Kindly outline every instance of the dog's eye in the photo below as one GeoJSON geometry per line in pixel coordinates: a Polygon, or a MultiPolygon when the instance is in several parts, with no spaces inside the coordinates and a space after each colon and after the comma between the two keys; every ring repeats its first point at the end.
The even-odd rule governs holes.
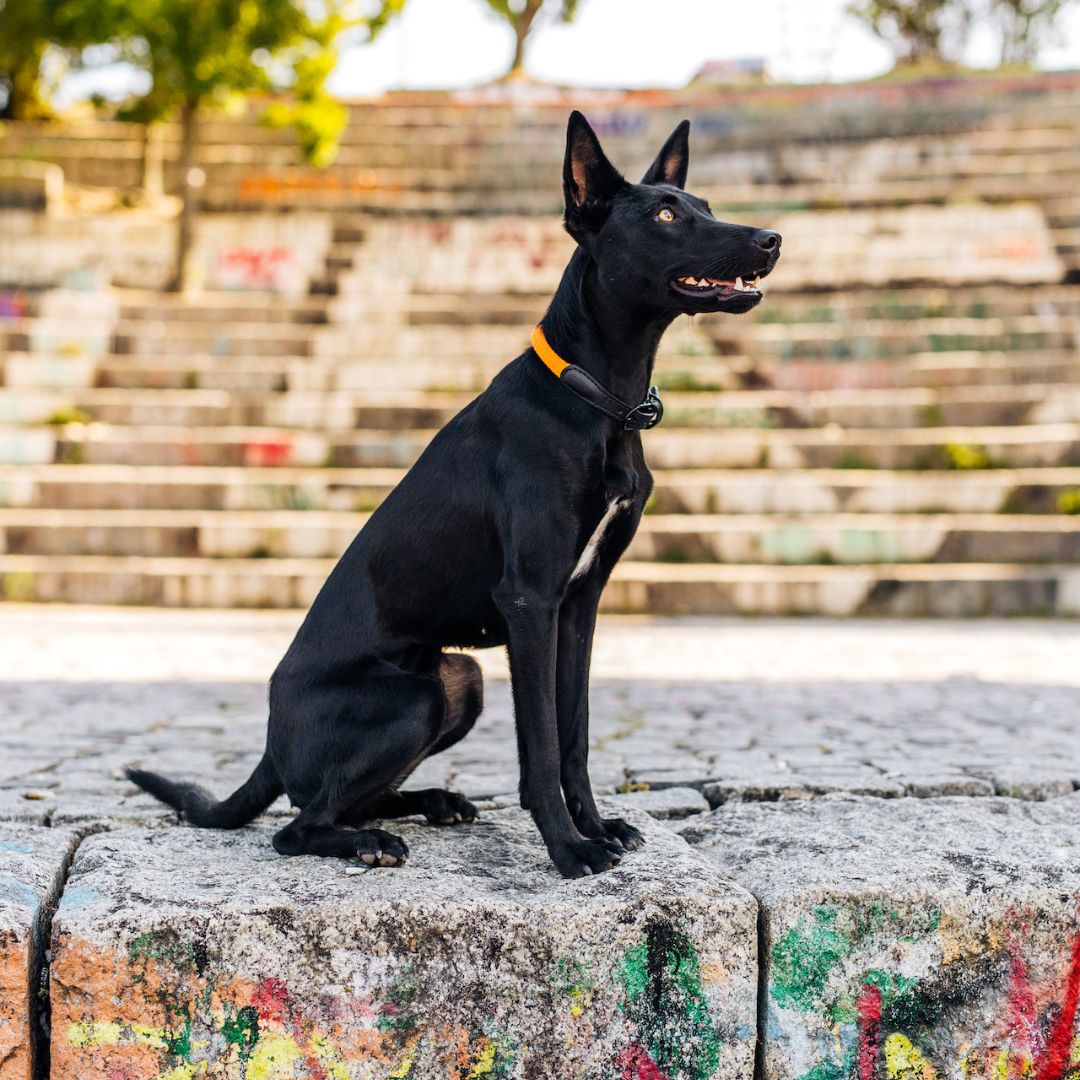
{"type": "Polygon", "coordinates": [[[658,212],[657,217],[661,221],[669,223],[675,221],[675,214],[670,208],[664,207],[658,212]]]}

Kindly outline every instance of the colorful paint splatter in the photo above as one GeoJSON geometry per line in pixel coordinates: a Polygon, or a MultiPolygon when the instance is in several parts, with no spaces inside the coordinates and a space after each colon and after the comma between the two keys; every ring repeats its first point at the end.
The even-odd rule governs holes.
{"type": "Polygon", "coordinates": [[[817,1048],[818,1059],[798,1077],[803,1080],[1080,1080],[1080,1040],[1076,1031],[1080,1001],[1080,933],[1076,934],[1065,962],[1043,963],[1053,969],[1035,974],[1025,956],[1025,921],[1013,913],[1014,928],[989,949],[967,954],[942,947],[947,942],[940,912],[910,912],[879,906],[858,913],[822,906],[776,940],[770,954],[771,1038],[781,1038],[794,1029],[794,1018],[785,1030],[783,1016],[801,1015],[802,1040],[817,1048]],[[859,966],[860,956],[880,958],[890,942],[899,968],[902,954],[936,945],[949,960],[947,975],[921,979],[905,971],[859,966]],[[997,1017],[988,1031],[954,1042],[953,1030],[963,1030],[965,1008],[971,1017],[990,1009],[997,1017]]]}
{"type": "MultiPolygon", "coordinates": [[[[478,1017],[468,1025],[441,1021],[429,1015],[430,993],[422,971],[407,964],[396,969],[377,999],[357,993],[337,993],[311,1002],[310,990],[302,1002],[282,979],[216,979],[208,973],[214,966],[200,946],[165,931],[136,937],[121,959],[81,945],[84,954],[73,958],[69,942],[64,963],[116,973],[113,985],[96,984],[93,1010],[63,1004],[54,1014],[53,1074],[124,1080],[413,1080],[436,1076],[450,1080],[509,1080],[521,1076],[531,1051],[494,1017],[478,1017]]],[[[674,926],[658,921],[647,925],[642,939],[623,953],[612,968],[598,973],[585,960],[558,957],[542,999],[560,1013],[583,1045],[611,1047],[605,1074],[620,1080],[712,1080],[717,1076],[722,1042],[710,1012],[697,954],[691,938],[674,926]],[[594,1018],[599,993],[606,994],[606,1012],[594,1018]]],[[[560,1062],[553,1062],[551,1075],[571,1075],[560,1062]]]]}

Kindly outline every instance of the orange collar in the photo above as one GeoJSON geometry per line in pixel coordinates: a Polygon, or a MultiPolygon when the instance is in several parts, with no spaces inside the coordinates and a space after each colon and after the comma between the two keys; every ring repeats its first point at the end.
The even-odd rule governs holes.
{"type": "Polygon", "coordinates": [[[580,398],[621,425],[625,430],[644,430],[654,427],[663,418],[663,407],[656,387],[651,387],[644,401],[636,406],[632,406],[610,392],[584,369],[563,359],[550,345],[541,325],[537,325],[531,334],[531,345],[541,362],[556,376],[560,383],[580,398]]]}
{"type": "Polygon", "coordinates": [[[531,336],[531,343],[534,350],[543,363],[549,368],[556,377],[561,377],[564,370],[570,365],[557,354],[548,342],[542,327],[539,323],[534,329],[531,336]]]}

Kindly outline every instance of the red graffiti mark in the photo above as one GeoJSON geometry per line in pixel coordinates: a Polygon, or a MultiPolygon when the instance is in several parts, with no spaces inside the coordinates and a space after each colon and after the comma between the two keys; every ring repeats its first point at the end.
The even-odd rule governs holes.
{"type": "Polygon", "coordinates": [[[291,457],[292,447],[291,440],[284,438],[248,442],[244,446],[244,464],[250,466],[259,466],[272,467],[286,465],[291,457]]]}
{"type": "Polygon", "coordinates": [[[258,985],[251,995],[251,1005],[256,1009],[261,1020],[284,1022],[291,1011],[290,995],[286,986],[281,980],[274,978],[267,978],[258,985]]]}
{"type": "Polygon", "coordinates": [[[1040,1054],[1035,1066],[1035,1080],[1064,1080],[1070,1067],[1072,1037],[1077,1008],[1080,1003],[1080,933],[1074,940],[1064,997],[1059,1011],[1052,1024],[1044,1053],[1040,1054]]]}
{"type": "Polygon", "coordinates": [[[868,985],[863,988],[857,1002],[857,1013],[859,1024],[858,1065],[858,1080],[875,1080],[875,1065],[880,1051],[881,1039],[882,996],[879,987],[868,985]]]}
{"type": "Polygon", "coordinates": [[[1010,1011],[1010,1035],[1015,1045],[1033,1057],[1041,1050],[1041,1043],[1036,1006],[1022,953],[1022,939],[1011,937],[1009,941],[1010,969],[1009,1007],[1010,1011]]]}
{"type": "Polygon", "coordinates": [[[619,1080],[670,1080],[667,1076],[654,1062],[646,1049],[638,1044],[634,1044],[622,1051],[616,1059],[616,1065],[619,1070],[619,1080]]]}
{"type": "Polygon", "coordinates": [[[294,256],[290,249],[280,246],[265,248],[246,246],[235,246],[223,250],[218,257],[218,276],[222,283],[228,287],[257,288],[269,288],[278,284],[283,270],[292,263],[294,256]]]}

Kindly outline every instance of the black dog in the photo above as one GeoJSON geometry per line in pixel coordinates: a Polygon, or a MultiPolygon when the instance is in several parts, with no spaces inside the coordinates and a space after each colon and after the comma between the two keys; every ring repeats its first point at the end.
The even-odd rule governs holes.
{"type": "Polygon", "coordinates": [[[401,791],[399,786],[423,759],[456,743],[470,731],[482,707],[482,675],[471,657],[442,651],[449,646],[508,647],[520,764],[520,804],[531,812],[558,871],[569,878],[604,871],[643,841],[633,826],[598,814],[587,773],[589,664],[598,601],[610,573],[636,531],[652,486],[639,431],[657,423],[663,410],[650,382],[658,340],[679,313],[747,312],[762,300],[755,279],[770,272],[779,257],[780,234],[716,221],[705,201],[682,191],[687,172],[689,121],[679,124],[638,186],[628,182],[611,166],[583,115],[570,116],[563,176],[566,228],[578,244],[531,347],[503,369],[484,392],[445,426],[355,539],[328,578],[270,683],[267,751],[249,781],[221,803],[197,787],[133,769],[130,778],[201,827],[234,828],[248,823],[284,791],[301,810],[273,839],[278,853],[362,858],[368,864],[401,865],[409,853],[401,838],[365,826],[374,819],[420,814],[441,825],[473,820],[476,810],[462,795],[439,790],[401,791]]]}

